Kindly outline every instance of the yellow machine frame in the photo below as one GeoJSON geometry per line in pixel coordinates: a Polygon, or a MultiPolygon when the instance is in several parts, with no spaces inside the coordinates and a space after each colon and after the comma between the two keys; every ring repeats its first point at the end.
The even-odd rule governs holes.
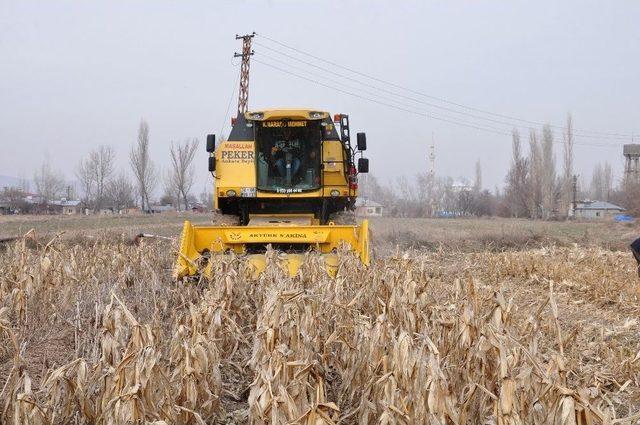
{"type": "MultiPolygon", "coordinates": [[[[329,275],[335,275],[338,260],[335,252],[341,245],[345,245],[357,253],[363,264],[369,265],[369,246],[368,223],[365,219],[359,226],[351,225],[320,224],[313,214],[256,214],[245,226],[194,225],[189,221],[185,221],[180,244],[180,250],[174,273],[175,277],[180,278],[198,274],[197,261],[205,251],[209,255],[230,252],[238,254],[247,254],[247,246],[275,244],[307,246],[323,254],[329,275]]],[[[257,190],[256,179],[257,170],[255,140],[246,136],[221,142],[212,154],[215,162],[214,208],[219,208],[221,200],[232,198],[241,200],[248,192],[254,200],[266,199],[312,199],[331,198],[354,199],[357,194],[357,186],[349,183],[353,172],[346,169],[347,159],[344,154],[352,154],[339,137],[332,120],[327,112],[301,109],[279,109],[247,112],[237,118],[243,121],[237,124],[249,128],[254,125],[274,126],[285,125],[292,127],[305,126],[307,121],[322,120],[322,129],[326,134],[322,141],[322,183],[319,189],[302,192],[284,193],[268,192],[257,190]]],[[[304,256],[299,254],[287,254],[285,261],[291,276],[296,275],[304,256]]],[[[259,254],[248,254],[249,261],[254,267],[254,272],[258,274],[265,268],[265,257],[259,254]]]]}

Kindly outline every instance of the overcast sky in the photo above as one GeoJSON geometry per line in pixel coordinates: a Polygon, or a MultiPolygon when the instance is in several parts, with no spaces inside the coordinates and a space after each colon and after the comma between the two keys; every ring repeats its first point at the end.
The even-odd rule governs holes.
{"type": "MultiPolygon", "coordinates": [[[[111,144],[117,151],[120,166],[128,171],[127,155],[142,117],[149,122],[153,158],[163,166],[167,164],[169,142],[197,136],[202,142],[196,192],[201,191],[206,179],[206,155],[203,144],[206,133],[220,133],[240,69],[232,54],[241,47],[234,34],[256,31],[255,58],[326,85],[322,86],[256,62],[252,63],[249,103],[250,109],[301,106],[350,114],[352,131],[367,131],[372,172],[383,180],[424,171],[433,133],[436,147],[437,174],[472,177],[476,160],[480,159],[487,189],[503,183],[510,156],[510,136],[460,126],[459,122],[509,133],[515,121],[434,100],[427,95],[496,114],[563,126],[568,111],[573,114],[575,128],[592,137],[578,138],[577,143],[609,145],[605,147],[576,145],[576,168],[587,180],[596,162],[610,160],[618,178],[622,171],[621,144],[631,139],[602,139],[595,133],[640,134],[639,110],[640,90],[640,1],[437,1],[321,1],[207,1],[197,2],[131,1],[87,2],[83,1],[0,1],[0,175],[29,177],[46,156],[71,179],[78,160],[98,144],[111,144]],[[261,35],[383,81],[374,81],[274,43],[261,35]],[[351,78],[346,78],[306,65],[267,47],[351,78]],[[428,106],[425,102],[460,111],[467,115],[428,106]],[[376,103],[372,100],[415,111],[411,113],[376,103]],[[459,124],[427,118],[425,112],[459,124]],[[358,80],[387,91],[383,92],[358,84],[358,80]],[[404,92],[392,83],[413,90],[404,92]],[[332,87],[361,96],[354,97],[332,87]]],[[[237,91],[231,101],[231,112],[236,110],[237,91]]],[[[556,144],[559,166],[563,145],[556,144]]],[[[555,128],[556,139],[562,141],[562,129],[555,128]]]]}

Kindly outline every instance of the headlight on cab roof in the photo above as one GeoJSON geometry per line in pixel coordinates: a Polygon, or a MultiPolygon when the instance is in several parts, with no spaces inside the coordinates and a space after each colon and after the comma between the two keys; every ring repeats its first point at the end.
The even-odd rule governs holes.
{"type": "Polygon", "coordinates": [[[264,118],[264,113],[262,112],[254,112],[249,114],[249,118],[255,120],[260,120],[264,118]]]}
{"type": "Polygon", "coordinates": [[[314,119],[318,119],[323,117],[323,113],[318,111],[310,111],[309,114],[310,118],[314,119]]]}

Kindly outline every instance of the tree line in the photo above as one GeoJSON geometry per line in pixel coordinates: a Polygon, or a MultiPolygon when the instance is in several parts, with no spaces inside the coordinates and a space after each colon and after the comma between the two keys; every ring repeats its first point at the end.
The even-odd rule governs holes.
{"type": "MultiPolygon", "coordinates": [[[[429,172],[416,175],[413,181],[405,177],[399,177],[387,184],[382,184],[372,175],[361,178],[362,196],[383,204],[389,215],[403,217],[454,216],[495,216],[540,219],[564,219],[569,215],[574,197],[574,139],[572,118],[569,113],[564,131],[560,138],[555,135],[550,125],[545,125],[540,130],[530,129],[528,143],[523,142],[520,132],[514,129],[512,135],[512,155],[503,190],[497,188],[492,192],[483,188],[480,162],[476,162],[474,182],[457,181],[450,177],[438,177],[429,172]],[[561,166],[558,170],[554,144],[563,144],[561,166]]],[[[611,164],[605,162],[595,165],[590,185],[578,182],[575,195],[578,201],[586,199],[613,202],[625,208],[630,214],[640,214],[640,182],[623,180],[615,185],[611,164]]]]}
{"type": "MultiPolygon", "coordinates": [[[[151,211],[157,189],[162,186],[163,193],[158,201],[163,205],[171,204],[177,209],[187,210],[199,201],[208,206],[212,205],[211,192],[205,189],[200,195],[200,201],[193,193],[196,173],[194,161],[199,143],[198,139],[192,138],[179,142],[171,141],[169,149],[169,166],[163,170],[151,159],[151,151],[148,122],[141,120],[136,140],[132,145],[128,154],[128,169],[117,167],[115,150],[110,145],[100,145],[89,151],[79,162],[74,169],[74,176],[79,187],[68,183],[63,173],[53,168],[50,159],[46,158],[34,174],[33,183],[41,205],[46,205],[56,200],[80,198],[84,208],[97,212],[105,208],[121,211],[138,205],[143,211],[151,211]]],[[[24,201],[25,194],[31,191],[27,179],[17,188],[5,189],[2,197],[22,211],[28,210],[29,206],[24,201]]]]}

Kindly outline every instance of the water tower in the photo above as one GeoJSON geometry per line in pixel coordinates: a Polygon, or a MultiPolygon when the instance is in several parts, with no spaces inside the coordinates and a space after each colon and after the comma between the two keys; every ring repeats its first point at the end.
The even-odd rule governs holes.
{"type": "Polygon", "coordinates": [[[625,158],[625,180],[629,181],[633,181],[637,182],[640,181],[640,144],[628,144],[623,146],[623,154],[625,158]]]}

